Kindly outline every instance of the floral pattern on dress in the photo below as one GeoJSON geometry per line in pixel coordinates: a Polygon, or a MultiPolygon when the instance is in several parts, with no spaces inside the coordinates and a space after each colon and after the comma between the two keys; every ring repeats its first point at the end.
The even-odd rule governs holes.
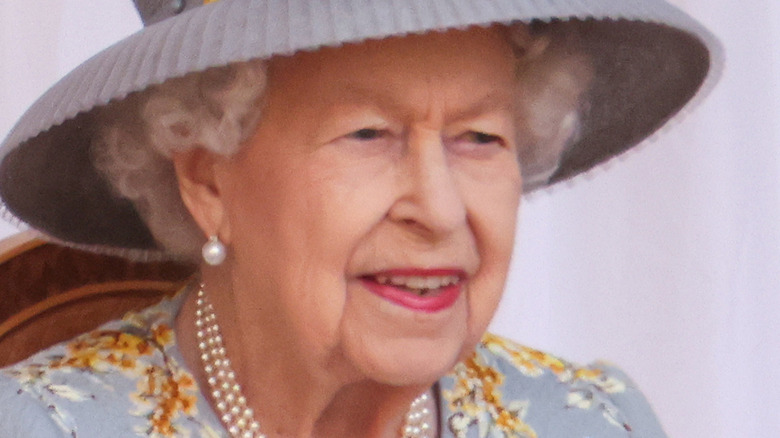
{"type": "MultiPolygon", "coordinates": [[[[172,326],[183,300],[183,294],[141,312],[128,314],[125,318],[45,351],[24,362],[0,371],[13,379],[13,392],[33,396],[39,409],[30,409],[28,396],[20,411],[13,411],[1,419],[20,414],[19,426],[48,415],[69,437],[106,436],[93,431],[107,424],[117,425],[118,436],[127,436],[130,430],[135,436],[223,438],[226,432],[200,392],[192,376],[176,359],[181,357],[172,326]],[[107,409],[95,410],[100,403],[108,403],[107,409]],[[94,415],[98,411],[112,415],[94,415]]],[[[632,406],[638,432],[657,438],[665,436],[637,390],[627,391],[627,382],[613,376],[620,373],[603,366],[579,367],[558,358],[491,334],[485,334],[472,356],[458,364],[438,384],[441,406],[440,430],[443,436],[493,438],[537,438],[545,436],[575,436],[610,437],[626,437],[631,429],[616,406],[632,406]]],[[[12,393],[4,393],[5,407],[15,406],[12,393]]]]}
{"type": "MultiPolygon", "coordinates": [[[[195,420],[198,388],[192,375],[178,365],[175,359],[171,357],[169,350],[175,344],[174,333],[168,322],[173,320],[171,315],[159,308],[152,308],[145,312],[127,314],[117,329],[104,328],[89,332],[76,338],[65,346],[64,353],[46,357],[45,361],[24,364],[4,370],[18,381],[22,388],[48,406],[51,417],[60,428],[71,436],[78,437],[78,431],[73,419],[61,405],[60,401],[82,402],[96,399],[94,395],[64,384],[54,384],[51,377],[54,372],[77,373],[93,380],[101,387],[113,391],[101,382],[100,377],[110,374],[120,374],[136,382],[136,390],[129,395],[134,407],[130,414],[146,420],[134,429],[137,435],[157,438],[189,436],[188,429],[179,426],[184,419],[195,420]]],[[[199,425],[203,437],[220,436],[206,425],[199,425]]]]}
{"type": "MultiPolygon", "coordinates": [[[[497,368],[488,364],[479,353],[474,353],[470,358],[458,364],[449,375],[454,381],[453,390],[443,390],[443,396],[453,414],[448,418],[447,425],[452,433],[459,438],[465,437],[470,428],[478,427],[478,437],[505,438],[511,437],[524,438],[537,438],[537,432],[524,420],[532,404],[527,400],[513,400],[506,405],[501,390],[505,377],[497,368]]],[[[501,337],[486,332],[479,346],[500,358],[507,360],[523,375],[533,378],[538,378],[551,372],[559,383],[567,385],[568,389],[565,408],[572,408],[588,410],[593,409],[599,410],[609,424],[631,431],[631,426],[622,420],[619,411],[608,395],[625,392],[627,385],[621,380],[606,374],[602,369],[595,367],[578,367],[571,363],[537,350],[523,346],[501,337]]]]}
{"type": "Polygon", "coordinates": [[[507,359],[523,374],[530,377],[538,377],[547,372],[553,373],[559,382],[569,386],[566,408],[591,409],[599,409],[606,420],[611,424],[629,431],[631,427],[627,422],[623,421],[617,408],[608,395],[625,392],[627,386],[625,382],[613,376],[608,375],[601,369],[597,367],[580,367],[544,352],[520,345],[509,340],[487,333],[480,342],[482,346],[497,356],[507,359]]]}
{"type": "Polygon", "coordinates": [[[447,421],[447,425],[452,433],[458,438],[465,438],[469,429],[476,425],[479,429],[479,436],[501,438],[506,437],[529,438],[537,438],[537,434],[524,420],[529,401],[513,401],[505,406],[500,388],[504,382],[505,376],[494,368],[484,363],[480,355],[474,354],[468,359],[457,364],[450,375],[456,381],[452,390],[443,390],[442,395],[449,405],[452,414],[447,421]]]}

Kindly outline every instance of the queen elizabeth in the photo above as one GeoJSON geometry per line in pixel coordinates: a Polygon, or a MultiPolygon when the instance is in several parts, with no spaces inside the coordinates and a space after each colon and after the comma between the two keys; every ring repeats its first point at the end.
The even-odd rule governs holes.
{"type": "Polygon", "coordinates": [[[235,437],[664,437],[663,431],[641,393],[622,371],[602,363],[583,367],[485,332],[504,291],[521,196],[572,177],[634,146],[676,113],[708,79],[710,35],[694,21],[662,1],[550,0],[322,1],[268,0],[170,1],[135,0],[147,27],[91,59],[49,90],[20,121],[1,146],[0,189],[4,207],[12,216],[64,244],[136,259],[179,259],[199,263],[197,275],[175,298],[103,326],[0,371],[0,434],[4,437],[230,436],[235,437]]]}

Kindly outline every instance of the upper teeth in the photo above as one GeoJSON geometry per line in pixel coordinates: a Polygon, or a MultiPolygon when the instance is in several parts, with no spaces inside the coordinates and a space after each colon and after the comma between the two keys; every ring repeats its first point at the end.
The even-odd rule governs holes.
{"type": "Polygon", "coordinates": [[[459,281],[459,277],[454,275],[448,276],[383,276],[381,275],[376,277],[377,282],[381,284],[388,284],[413,289],[437,289],[457,283],[459,281]]]}

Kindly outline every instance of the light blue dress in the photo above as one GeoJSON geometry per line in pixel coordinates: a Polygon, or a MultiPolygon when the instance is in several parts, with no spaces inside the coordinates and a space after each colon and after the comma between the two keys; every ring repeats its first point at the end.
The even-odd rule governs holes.
{"type": "MultiPolygon", "coordinates": [[[[184,363],[175,339],[174,320],[185,298],[183,292],[173,299],[105,325],[98,329],[43,351],[16,365],[0,370],[0,438],[29,438],[198,437],[211,438],[228,436],[184,363]]],[[[458,365],[437,383],[440,429],[442,437],[595,438],[661,438],[666,436],[646,400],[625,374],[606,364],[582,367],[487,333],[472,357],[458,365]]]]}

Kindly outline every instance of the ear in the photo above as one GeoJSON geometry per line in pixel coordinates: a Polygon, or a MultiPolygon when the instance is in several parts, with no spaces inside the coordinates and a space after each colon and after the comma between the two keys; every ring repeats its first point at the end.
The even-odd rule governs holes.
{"type": "Polygon", "coordinates": [[[206,237],[217,235],[223,242],[228,243],[230,239],[230,230],[226,220],[224,202],[218,178],[217,166],[226,159],[225,157],[200,148],[193,148],[186,151],[173,153],[172,159],[182,200],[192,216],[206,237]]]}

